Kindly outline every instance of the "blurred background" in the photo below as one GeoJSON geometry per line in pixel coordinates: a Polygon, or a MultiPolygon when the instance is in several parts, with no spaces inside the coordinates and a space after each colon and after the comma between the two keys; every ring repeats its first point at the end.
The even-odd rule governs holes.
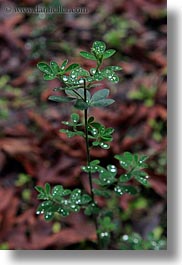
{"type": "Polygon", "coordinates": [[[106,126],[115,128],[114,139],[109,150],[94,149],[92,153],[93,158],[98,158],[106,164],[115,162],[113,158],[114,154],[126,151],[142,153],[150,156],[148,173],[150,177],[150,188],[140,187],[140,194],[134,197],[127,195],[122,196],[119,205],[115,205],[114,199],[110,199],[110,208],[114,205],[119,216],[118,233],[115,237],[118,249],[142,249],[159,248],[158,242],[165,248],[166,236],[166,1],[160,0],[112,0],[96,1],[81,0],[75,1],[65,0],[59,1],[55,0],[51,1],[26,0],[24,1],[0,1],[0,180],[0,249],[92,249],[93,241],[95,234],[94,227],[91,221],[80,213],[61,219],[58,215],[51,223],[46,223],[41,216],[36,216],[35,212],[38,204],[37,193],[34,189],[34,185],[43,185],[47,182],[53,185],[60,184],[70,188],[83,187],[87,189],[87,178],[80,168],[85,162],[85,147],[78,137],[69,139],[65,135],[58,132],[62,126],[61,121],[67,120],[73,109],[69,104],[55,104],[47,100],[53,89],[60,84],[56,81],[44,81],[36,65],[40,61],[47,61],[54,60],[60,64],[68,57],[70,63],[77,62],[87,69],[94,66],[94,62],[90,62],[80,57],[78,52],[85,50],[89,51],[94,40],[101,40],[106,42],[107,47],[117,49],[117,54],[107,61],[108,65],[119,65],[124,69],[120,74],[120,83],[114,84],[104,82],[102,86],[110,88],[112,96],[116,102],[106,109],[92,109],[90,114],[96,116],[98,120],[106,126]],[[40,7],[58,7],[74,9],[74,12],[56,13],[30,13],[27,8],[35,8],[40,7]],[[127,245],[123,242],[126,238],[125,234],[130,235],[131,242],[127,245]],[[24,7],[23,11],[15,8],[24,7]]]}

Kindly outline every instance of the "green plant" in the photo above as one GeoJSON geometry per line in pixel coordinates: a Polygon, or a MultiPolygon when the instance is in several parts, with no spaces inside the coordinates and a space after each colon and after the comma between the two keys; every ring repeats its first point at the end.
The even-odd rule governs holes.
{"type": "Polygon", "coordinates": [[[164,121],[163,120],[149,119],[148,123],[149,125],[153,130],[152,136],[155,141],[159,142],[163,139],[164,133],[166,130],[165,125],[166,125],[164,121]]]}
{"type": "Polygon", "coordinates": [[[103,61],[115,54],[116,50],[110,49],[106,50],[106,46],[104,42],[100,41],[95,41],[92,46],[91,52],[81,51],[80,55],[86,59],[92,60],[96,62],[96,67],[92,68],[88,71],[76,63],[67,66],[68,60],[64,61],[60,67],[54,60],[48,64],[44,62],[37,63],[39,70],[43,72],[45,80],[51,80],[57,77],[61,82],[62,86],[54,89],[54,91],[58,91],[65,94],[48,96],[50,100],[60,103],[65,103],[72,102],[77,110],[83,111],[83,117],[78,113],[72,113],[69,121],[61,122],[69,128],[67,129],[61,129],[60,132],[65,134],[69,137],[79,136],[85,138],[85,145],[87,161],[86,165],[82,165],[82,170],[87,174],[90,188],[89,194],[84,190],[76,188],[72,190],[66,189],[61,185],[57,185],[52,188],[47,182],[44,187],[36,186],[36,190],[39,192],[38,199],[43,200],[38,207],[37,214],[44,214],[45,221],[51,221],[54,217],[55,213],[59,213],[63,217],[75,212],[84,211],[84,213],[92,218],[95,224],[97,237],[97,249],[108,249],[112,234],[118,227],[112,222],[112,212],[104,210],[99,205],[97,201],[97,197],[101,197],[108,201],[114,194],[119,197],[125,194],[136,195],[139,189],[129,183],[132,179],[148,187],[148,178],[147,173],[142,170],[147,167],[146,162],[147,156],[140,155],[127,152],[121,155],[119,154],[115,155],[115,159],[118,160],[121,167],[124,173],[117,177],[117,167],[112,164],[107,165],[106,167],[102,166],[100,160],[91,159],[90,152],[90,148],[96,148],[109,149],[112,140],[113,128],[107,128],[92,116],[88,116],[88,109],[91,107],[105,107],[114,103],[114,99],[108,98],[109,93],[109,89],[101,89],[91,93],[92,89],[99,87],[97,82],[106,79],[114,83],[119,83],[119,78],[116,72],[122,68],[118,66],[108,66],[101,68],[103,61]]]}
{"type": "Polygon", "coordinates": [[[137,41],[137,37],[134,35],[136,35],[133,29],[137,28],[138,26],[137,22],[133,20],[124,18],[124,17],[113,15],[115,16],[112,16],[108,19],[109,23],[108,27],[111,28],[105,33],[104,38],[104,40],[111,45],[119,49],[121,46],[121,41],[122,43],[122,50],[123,48],[124,47],[128,47],[134,45],[137,41]]]}
{"type": "Polygon", "coordinates": [[[126,234],[122,236],[120,241],[119,248],[119,249],[124,250],[165,250],[167,245],[166,238],[162,237],[163,238],[159,238],[155,235],[154,231],[153,233],[150,233],[146,239],[142,239],[142,238],[139,234],[135,233],[133,233],[129,235],[126,234]]]}
{"type": "Polygon", "coordinates": [[[141,85],[138,90],[133,90],[128,93],[128,97],[131,99],[142,101],[143,101],[145,106],[148,107],[152,107],[154,105],[155,101],[155,97],[157,92],[157,88],[156,86],[152,86],[149,88],[143,85],[141,85]]]}

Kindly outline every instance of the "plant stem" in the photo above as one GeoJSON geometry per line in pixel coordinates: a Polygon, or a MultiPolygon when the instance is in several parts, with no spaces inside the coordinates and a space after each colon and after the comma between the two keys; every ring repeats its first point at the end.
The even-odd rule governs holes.
{"type": "MultiPolygon", "coordinates": [[[[88,110],[86,109],[84,110],[84,114],[85,130],[85,140],[86,146],[87,162],[87,166],[90,166],[90,154],[89,147],[88,130],[88,110]]],[[[89,178],[90,190],[92,199],[94,203],[93,183],[92,185],[92,175],[90,171],[89,172],[88,174],[89,178]]],[[[87,101],[86,86],[86,82],[84,79],[84,99],[85,103],[87,101]]]]}
{"type": "MultiPolygon", "coordinates": [[[[90,166],[90,152],[89,147],[88,130],[88,111],[86,108],[84,111],[85,133],[85,138],[86,148],[87,162],[87,166],[90,166]]],[[[90,171],[88,173],[90,189],[91,197],[94,204],[95,204],[95,200],[93,190],[92,175],[90,171]]],[[[100,247],[100,241],[99,236],[97,232],[98,228],[97,218],[94,214],[94,220],[96,231],[97,237],[98,247],[100,247]]],[[[87,96],[86,91],[87,93],[86,86],[86,82],[84,78],[84,101],[87,102],[87,96]]]]}

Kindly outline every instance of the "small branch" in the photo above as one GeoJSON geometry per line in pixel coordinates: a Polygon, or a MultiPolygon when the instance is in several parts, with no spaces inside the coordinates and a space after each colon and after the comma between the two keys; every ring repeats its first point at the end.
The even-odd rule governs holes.
{"type": "MultiPolygon", "coordinates": [[[[90,166],[90,154],[89,147],[88,130],[88,112],[86,108],[84,111],[85,130],[85,140],[86,146],[87,162],[87,166],[90,166]]],[[[92,176],[91,172],[88,173],[89,179],[90,188],[91,196],[94,203],[93,183],[92,185],[92,176]]],[[[84,78],[84,101],[87,102],[86,86],[86,82],[84,78]]]]}
{"type": "MultiPolygon", "coordinates": [[[[85,140],[86,146],[87,162],[87,166],[90,166],[90,153],[89,146],[88,129],[88,111],[86,108],[84,111],[85,130],[85,140]]],[[[93,190],[92,176],[91,172],[88,172],[89,182],[90,187],[90,191],[93,203],[95,204],[95,200],[93,190]]],[[[98,225],[97,218],[95,215],[93,216],[96,230],[98,246],[98,249],[100,249],[100,240],[99,236],[97,232],[98,230],[98,225]]],[[[87,96],[86,91],[87,93],[86,86],[86,82],[84,78],[84,101],[87,102],[87,96]]]]}

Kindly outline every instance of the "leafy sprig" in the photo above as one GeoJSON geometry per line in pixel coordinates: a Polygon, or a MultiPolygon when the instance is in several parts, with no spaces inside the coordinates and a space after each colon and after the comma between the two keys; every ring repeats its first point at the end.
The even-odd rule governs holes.
{"type": "Polygon", "coordinates": [[[65,134],[69,137],[79,136],[85,139],[87,161],[86,165],[82,166],[82,169],[88,176],[90,188],[90,194],[80,189],[66,189],[61,185],[57,185],[52,188],[47,182],[44,187],[36,186],[38,193],[38,199],[43,200],[38,207],[37,214],[44,214],[45,221],[51,221],[54,217],[55,213],[59,213],[62,217],[67,216],[73,212],[79,212],[82,208],[85,214],[92,217],[95,223],[98,240],[98,245],[105,249],[109,244],[112,233],[115,229],[115,225],[112,221],[111,217],[102,213],[102,210],[97,201],[97,197],[102,197],[109,200],[114,193],[117,197],[125,194],[136,195],[138,190],[133,183],[137,182],[148,187],[148,174],[143,170],[148,166],[145,162],[148,156],[141,156],[127,152],[115,155],[115,159],[118,160],[120,165],[125,172],[119,176],[116,165],[110,164],[102,167],[100,159],[92,160],[90,157],[90,148],[96,148],[109,149],[113,138],[114,128],[107,128],[92,116],[88,117],[88,109],[92,107],[107,107],[116,101],[108,96],[110,92],[108,88],[99,89],[99,81],[106,79],[113,83],[119,83],[119,76],[115,73],[123,68],[119,66],[107,66],[103,68],[102,64],[104,60],[109,58],[117,52],[113,49],[106,49],[106,44],[101,41],[95,41],[92,46],[90,52],[85,51],[81,51],[80,54],[83,58],[95,61],[95,66],[90,69],[84,69],[79,64],[75,63],[68,65],[68,60],[64,60],[60,66],[52,60],[49,65],[45,62],[38,63],[37,67],[43,74],[44,80],[52,80],[56,78],[61,82],[60,86],[52,89],[61,94],[54,94],[49,96],[49,100],[59,103],[73,103],[73,105],[79,112],[72,113],[69,121],[63,121],[62,123],[69,128],[61,129],[60,132],[65,134]],[[83,116],[79,114],[83,110],[83,116]],[[96,87],[96,90],[91,90],[96,87]]]}

